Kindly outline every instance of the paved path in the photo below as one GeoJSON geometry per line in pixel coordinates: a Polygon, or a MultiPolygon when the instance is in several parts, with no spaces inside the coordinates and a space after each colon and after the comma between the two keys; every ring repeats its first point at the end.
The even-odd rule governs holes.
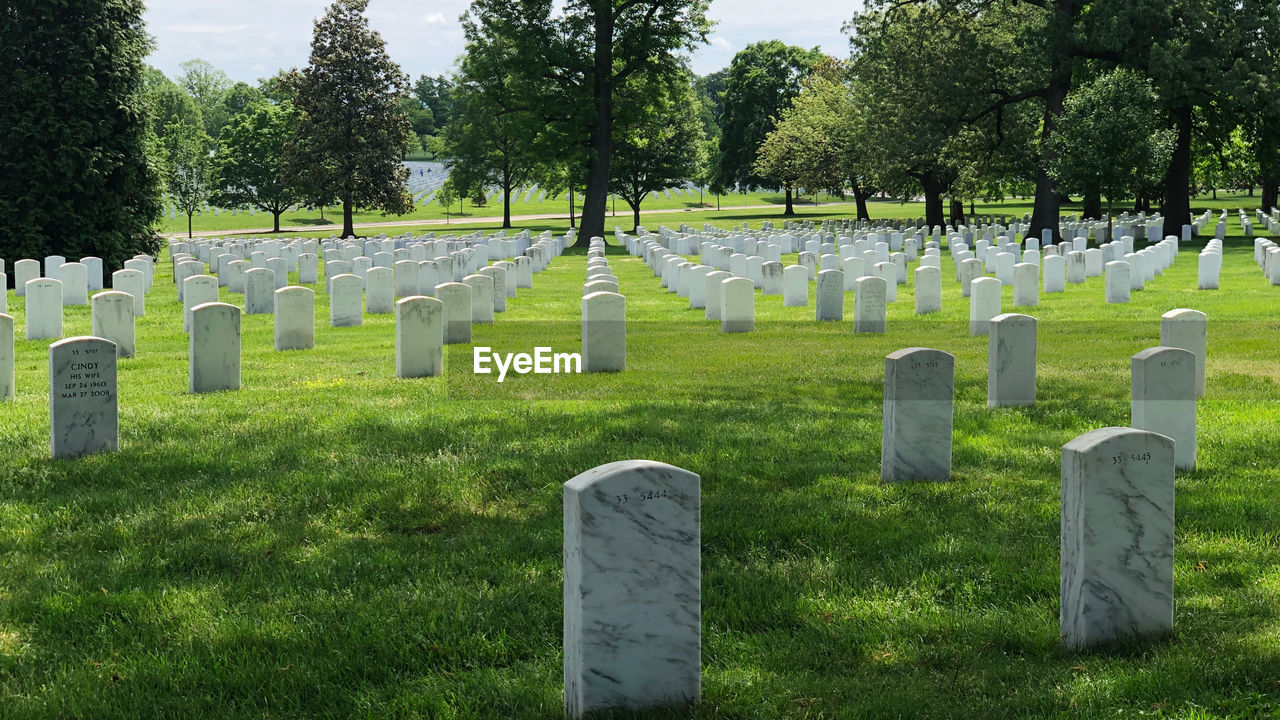
{"type": "MultiPolygon", "coordinates": [[[[444,225],[501,224],[502,216],[487,217],[472,217],[459,220],[427,219],[354,223],[354,229],[402,226],[444,225]]],[[[273,234],[272,228],[248,228],[204,231],[195,231],[192,237],[214,237],[250,234],[273,234]]],[[[281,232],[321,232],[332,234],[342,229],[333,223],[328,225],[282,226],[281,232]]],[[[512,215],[512,222],[532,220],[560,219],[568,222],[568,214],[552,214],[512,215]]],[[[663,209],[641,210],[641,215],[672,214],[683,212],[707,212],[710,208],[687,209],[663,209]]],[[[733,211],[771,209],[782,210],[780,205],[748,205],[744,206],[723,206],[716,211],[733,211]]],[[[797,209],[839,207],[855,204],[850,203],[833,203],[796,205],[797,209]]],[[[632,213],[626,212],[614,216],[606,215],[606,219],[613,217],[629,220],[632,213]]],[[[164,234],[169,238],[184,238],[188,236],[185,232],[164,234]]]]}

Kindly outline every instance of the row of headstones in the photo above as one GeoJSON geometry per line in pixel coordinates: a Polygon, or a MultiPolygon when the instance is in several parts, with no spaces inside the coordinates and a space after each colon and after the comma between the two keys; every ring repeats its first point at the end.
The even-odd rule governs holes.
{"type": "MultiPolygon", "coordinates": [[[[749,332],[754,330],[756,281],[709,265],[694,264],[671,252],[654,240],[636,237],[629,251],[642,257],[669,292],[688,299],[690,309],[703,308],[706,320],[719,321],[721,332],[749,332]]],[[[854,332],[884,333],[889,282],[882,276],[862,276],[853,280],[852,286],[846,286],[847,275],[844,271],[825,269],[817,273],[817,299],[815,314],[817,320],[839,320],[843,318],[844,293],[848,290],[855,292],[854,332]]],[[[788,299],[794,300],[796,294],[803,294],[807,303],[809,268],[797,265],[784,268],[777,261],[750,263],[748,272],[758,269],[763,295],[782,294],[784,286],[793,288],[788,299]]],[[[882,262],[880,271],[897,273],[893,264],[882,262]]],[[[896,290],[896,279],[891,286],[896,290]]]]}
{"type": "MultiPolygon", "coordinates": [[[[219,278],[207,275],[189,275],[183,279],[179,294],[183,298],[184,332],[189,332],[190,392],[206,392],[240,387],[240,308],[219,302],[219,278]],[[216,307],[197,314],[205,305],[216,307]]],[[[514,263],[501,262],[464,277],[461,283],[440,283],[422,294],[448,298],[445,314],[450,343],[470,343],[472,323],[493,323],[495,308],[505,310],[507,296],[514,297],[516,289],[507,278],[515,278],[514,263]]],[[[260,312],[265,294],[274,317],[274,347],[278,351],[314,348],[314,291],[304,287],[276,287],[272,270],[262,268],[249,270],[245,312],[260,312]]],[[[116,287],[128,287],[134,292],[106,291],[93,296],[91,325],[94,336],[112,342],[119,357],[133,357],[136,351],[134,318],[144,315],[146,283],[150,276],[137,270],[122,270],[112,274],[116,287]]],[[[53,301],[60,280],[42,279],[31,281],[28,302],[28,339],[62,337],[61,304],[53,301]]],[[[364,321],[361,306],[363,283],[354,274],[334,277],[337,290],[330,298],[330,324],[335,327],[359,325],[364,321]]],[[[13,318],[0,312],[11,334],[0,356],[0,363],[8,363],[8,381],[1,382],[12,397],[14,371],[13,318]]],[[[527,250],[548,259],[560,251],[561,244],[545,239],[527,250]]],[[[204,265],[189,256],[179,257],[176,266],[204,265]]],[[[529,256],[520,264],[532,267],[529,256]]]]}
{"type": "MultiPolygon", "coordinates": [[[[54,458],[69,458],[118,448],[118,413],[117,344],[105,337],[79,337],[53,343],[50,347],[51,452],[54,458]]],[[[471,275],[462,283],[437,284],[434,297],[415,295],[396,302],[396,375],[400,378],[434,377],[444,374],[443,345],[470,342],[474,303],[496,295],[491,275],[471,275]]],[[[194,393],[239,389],[241,374],[241,311],[235,305],[213,301],[191,307],[189,333],[189,390],[194,393]]],[[[583,368],[585,372],[619,371],[625,368],[625,306],[621,294],[595,291],[583,299],[583,368]]],[[[275,350],[311,349],[314,336],[314,290],[302,287],[288,287],[275,291],[275,350]]],[[[14,382],[14,346],[12,317],[0,313],[0,397],[12,398],[14,382]]],[[[96,297],[119,295],[131,329],[131,299],[125,293],[104,293],[96,297]]],[[[193,276],[184,281],[190,291],[198,280],[215,281],[211,276],[193,276]]],[[[591,251],[602,259],[603,247],[596,246],[591,251]]]]}
{"type": "MultiPolygon", "coordinates": [[[[890,355],[886,363],[882,471],[885,482],[916,479],[947,480],[951,475],[951,435],[953,408],[954,360],[945,352],[913,347],[890,355]]],[[[1176,440],[1178,468],[1194,470],[1196,459],[1196,398],[1204,394],[1207,345],[1206,316],[1197,310],[1179,309],[1165,313],[1161,319],[1161,345],[1135,354],[1131,360],[1131,420],[1134,427],[1166,435],[1176,440]]],[[[1036,320],[1028,315],[1002,314],[988,320],[988,406],[993,407],[1034,405],[1036,398],[1036,320]]]]}
{"type": "Polygon", "coordinates": [[[1254,260],[1271,286],[1280,285],[1280,245],[1267,238],[1254,239],[1254,260]]]}
{"type": "MultiPolygon", "coordinates": [[[[819,246],[811,239],[799,256],[802,265],[784,267],[778,262],[734,252],[731,247],[702,242],[701,251],[706,265],[693,264],[656,241],[623,236],[632,254],[641,254],[670,291],[689,298],[691,308],[707,307],[707,319],[721,319],[723,329],[729,329],[722,319],[724,295],[713,286],[710,306],[698,281],[716,268],[726,268],[729,275],[749,278],[764,295],[783,294],[784,306],[808,305],[808,282],[817,267],[818,295],[814,313],[817,320],[843,320],[843,291],[855,291],[855,317],[866,321],[858,324],[874,332],[883,327],[883,307],[896,299],[896,285],[906,283],[908,257],[915,254],[911,238],[904,239],[904,252],[890,252],[891,245],[873,236],[837,248],[831,242],[819,246]],[[859,283],[867,275],[884,279],[884,296],[880,300],[880,283],[859,283]],[[861,305],[865,313],[859,315],[858,288],[868,292],[861,305]],[[680,272],[694,274],[687,282],[679,282],[680,272]],[[813,251],[822,252],[816,263],[813,251]],[[866,272],[867,264],[873,264],[872,272],[866,272]]],[[[957,237],[952,240],[953,255],[958,259],[957,274],[964,296],[971,296],[971,333],[986,334],[986,321],[1000,313],[1001,284],[1013,284],[1015,306],[1038,305],[1040,250],[1030,246],[1023,258],[1032,262],[1014,264],[1021,246],[1012,242],[993,253],[985,240],[979,240],[974,254],[957,237]],[[996,272],[998,278],[980,278],[984,261],[996,272]],[[970,295],[974,280],[980,280],[977,293],[970,295]]],[[[929,242],[916,272],[916,312],[921,315],[941,310],[940,252],[935,243],[929,242]]],[[[1107,302],[1127,302],[1130,286],[1143,287],[1144,274],[1129,279],[1127,263],[1107,262],[1107,302]]],[[[1133,240],[1127,237],[1087,252],[1071,251],[1072,281],[1084,282],[1090,254],[1100,261],[1119,255],[1133,240]]],[[[1066,282],[1065,259],[1057,255],[1057,247],[1047,246],[1046,291],[1064,291],[1066,282]]],[[[1177,251],[1177,243],[1171,238],[1140,252],[1150,255],[1151,272],[1163,271],[1177,251]]],[[[731,327],[748,327],[754,308],[741,307],[742,320],[731,327]]],[[[1145,257],[1130,253],[1135,263],[1143,262],[1145,257]]],[[[765,252],[774,252],[777,246],[768,243],[765,252]]],[[[723,282],[726,276],[716,275],[715,282],[723,282]]],[[[1028,246],[1037,245],[1035,239],[1027,239],[1028,246]]],[[[1079,238],[1070,247],[1084,243],[1079,238]]]]}
{"type": "MultiPolygon", "coordinates": [[[[565,713],[571,717],[613,708],[637,709],[695,703],[701,696],[701,506],[699,475],[658,461],[628,460],[599,466],[570,479],[563,487],[563,673],[565,713]]],[[[1166,635],[1173,630],[1175,442],[1165,435],[1134,428],[1110,427],[1087,432],[1064,445],[1061,452],[1059,632],[1062,644],[1073,651],[1135,637],[1166,635]]],[[[888,363],[950,364],[930,350],[914,349],[891,355],[888,363]]]]}
{"type": "MultiPolygon", "coordinates": [[[[1067,284],[1084,284],[1089,277],[1105,276],[1105,300],[1110,303],[1128,303],[1130,291],[1143,289],[1146,282],[1161,274],[1172,265],[1180,249],[1179,241],[1172,236],[1135,252],[1131,235],[1106,243],[1098,248],[1083,248],[1083,239],[1078,239],[1055,246],[1050,244],[1038,249],[1036,239],[1027,238],[1027,249],[1023,252],[1018,242],[989,247],[980,240],[971,252],[967,244],[953,238],[949,245],[963,296],[969,296],[969,283],[991,271],[1002,285],[1012,285],[1015,306],[1033,306],[1037,304],[1042,274],[1044,293],[1065,292],[1067,284]]],[[[1204,289],[1216,289],[1221,265],[1221,253],[1201,258],[1199,285],[1204,289]]]]}
{"type": "MultiPolygon", "coordinates": [[[[518,263],[503,261],[461,277],[461,282],[447,281],[424,288],[419,263],[401,260],[395,269],[369,267],[364,280],[350,272],[328,277],[330,300],[330,326],[348,327],[362,324],[361,296],[365,293],[365,304],[370,314],[384,312],[383,305],[390,305],[396,317],[396,377],[433,377],[443,374],[443,345],[471,343],[473,324],[492,324],[497,312],[505,311],[507,299],[516,295],[520,267],[528,268],[529,280],[520,286],[532,288],[532,272],[541,272],[562,247],[555,241],[543,240],[526,252],[536,252],[538,263],[528,256],[521,256],[518,263]],[[400,272],[415,282],[393,281],[393,273],[400,272]],[[392,305],[393,289],[396,295],[405,294],[392,305]]],[[[240,388],[240,311],[235,306],[217,302],[218,280],[212,276],[196,275],[184,278],[184,300],[191,336],[191,393],[240,388]],[[217,348],[235,348],[235,352],[217,352],[217,348]]],[[[314,291],[304,287],[287,287],[274,290],[275,350],[311,349],[314,343],[314,291]]],[[[270,269],[253,268],[246,275],[246,315],[256,288],[271,288],[270,269]]],[[[423,262],[435,266],[449,257],[423,262]]]]}
{"type": "Polygon", "coordinates": [[[1272,208],[1269,212],[1265,212],[1261,209],[1255,210],[1255,216],[1257,224],[1266,226],[1269,232],[1275,234],[1280,234],[1280,208],[1272,208]]]}
{"type": "Polygon", "coordinates": [[[586,277],[581,302],[581,327],[582,363],[584,372],[625,371],[626,359],[625,297],[619,293],[619,282],[609,265],[606,255],[606,245],[602,236],[591,237],[588,245],[586,277]]]}
{"type": "MultiPolygon", "coordinates": [[[[16,294],[25,298],[25,336],[27,340],[60,339],[63,333],[63,311],[66,304],[66,283],[79,284],[81,277],[75,269],[62,278],[40,277],[26,281],[16,294]]],[[[112,273],[112,292],[95,294],[91,303],[95,329],[100,322],[116,328],[119,324],[119,312],[126,303],[122,295],[128,296],[132,316],[142,316],[145,312],[146,296],[154,274],[154,264],[148,256],[139,256],[125,262],[125,268],[112,273]]],[[[7,312],[7,299],[0,292],[0,313],[7,312]]],[[[25,263],[39,263],[24,260],[15,264],[15,269],[25,263]]],[[[132,353],[132,341],[122,352],[132,353]]],[[[65,270],[69,264],[64,262],[58,269],[65,270]]]]}

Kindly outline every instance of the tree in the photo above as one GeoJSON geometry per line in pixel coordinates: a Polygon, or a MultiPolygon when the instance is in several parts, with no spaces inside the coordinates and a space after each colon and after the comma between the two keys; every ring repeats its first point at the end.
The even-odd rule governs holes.
{"type": "Polygon", "coordinates": [[[419,131],[420,134],[433,134],[446,124],[452,118],[453,110],[453,101],[452,96],[453,88],[452,81],[444,75],[435,76],[421,75],[415,83],[413,89],[413,95],[424,109],[429,110],[433,125],[431,130],[419,131]]]}
{"type": "Polygon", "coordinates": [[[534,89],[529,87],[519,72],[515,45],[507,37],[487,33],[488,28],[469,17],[463,24],[468,43],[466,53],[459,61],[459,71],[451,83],[452,117],[441,133],[443,151],[453,179],[460,188],[484,188],[497,184],[503,195],[503,228],[511,227],[510,201],[512,192],[528,183],[546,162],[546,150],[539,144],[545,122],[532,109],[534,89]]]}
{"type": "MultiPolygon", "coordinates": [[[[804,80],[823,57],[817,48],[809,50],[786,45],[776,40],[750,44],[734,56],[724,83],[719,175],[724,184],[746,190],[770,186],[769,180],[756,173],[755,168],[759,147],[774,126],[775,119],[800,91],[804,80]]],[[[785,215],[794,215],[791,188],[786,188],[785,215]]]]}
{"type": "Polygon", "coordinates": [[[4,32],[0,34],[0,50],[8,66],[4,83],[4,102],[0,104],[0,201],[0,257],[37,258],[52,254],[101,257],[108,268],[115,268],[139,252],[157,252],[160,246],[151,225],[160,218],[160,167],[149,151],[153,136],[144,92],[145,58],[152,47],[143,25],[143,4],[138,0],[84,0],[74,3],[50,3],[45,0],[10,0],[3,11],[4,32]]]}
{"type": "MultiPolygon", "coordinates": [[[[1168,164],[1172,150],[1173,134],[1164,128],[1155,91],[1147,80],[1131,70],[1116,69],[1076,88],[1066,99],[1064,109],[1049,143],[1052,153],[1049,168],[1062,190],[1089,198],[1107,197],[1109,207],[1115,200],[1138,195],[1158,185],[1168,164]]],[[[1086,217],[1100,218],[1100,208],[1087,208],[1086,217]]]]}
{"type": "Polygon", "coordinates": [[[265,95],[258,89],[243,82],[237,82],[229,89],[223,97],[221,103],[222,110],[227,120],[247,110],[250,106],[265,100],[265,95]]]}
{"type": "Polygon", "coordinates": [[[355,237],[352,218],[355,207],[380,209],[386,214],[404,214],[414,206],[405,186],[409,171],[400,161],[407,149],[410,126],[398,100],[407,92],[408,79],[388,56],[382,36],[369,28],[364,12],[369,0],[337,0],[315,24],[309,67],[290,74],[284,88],[296,94],[296,106],[300,114],[295,141],[286,144],[286,165],[291,182],[314,204],[323,205],[335,198],[343,204],[343,237],[355,237]]]}
{"type": "Polygon", "coordinates": [[[704,132],[690,78],[683,82],[673,83],[665,79],[638,75],[631,78],[623,89],[617,106],[613,140],[614,158],[609,189],[632,208],[635,228],[639,228],[641,204],[647,195],[692,179],[704,161],[704,132]]]}
{"type": "Polygon", "coordinates": [[[877,186],[905,198],[923,190],[927,225],[944,225],[943,199],[959,176],[959,169],[946,152],[974,109],[975,95],[972,78],[982,77],[983,50],[978,43],[978,34],[969,23],[954,23],[944,27],[936,20],[942,8],[925,2],[887,15],[867,12],[854,19],[853,63],[855,103],[862,108],[859,143],[863,166],[869,170],[877,186]]]}
{"type": "Polygon", "coordinates": [[[421,147],[421,138],[432,136],[436,133],[437,129],[433,113],[430,108],[422,104],[415,96],[405,96],[400,99],[401,108],[410,123],[411,135],[415,137],[421,147]]]}
{"type": "Polygon", "coordinates": [[[163,137],[165,127],[176,122],[186,122],[198,124],[203,127],[203,117],[199,107],[186,91],[166,79],[163,83],[158,83],[148,88],[146,95],[151,108],[152,124],[155,135],[159,138],[163,137]]]}
{"type": "Polygon", "coordinates": [[[284,166],[284,147],[297,130],[297,114],[290,103],[275,105],[261,100],[243,112],[232,117],[223,129],[214,163],[216,175],[214,201],[223,207],[251,206],[273,214],[273,231],[280,232],[280,215],[301,199],[297,190],[287,182],[284,166]]]}
{"type": "Polygon", "coordinates": [[[213,165],[209,150],[209,140],[202,126],[189,122],[177,122],[166,127],[162,144],[166,167],[166,188],[174,204],[188,216],[188,236],[192,237],[192,215],[210,199],[213,189],[213,165]]]}
{"type": "Polygon", "coordinates": [[[578,129],[562,133],[567,137],[585,136],[588,150],[585,183],[586,195],[582,213],[581,237],[603,236],[613,149],[614,106],[618,92],[630,76],[641,72],[674,72],[679,66],[678,53],[704,42],[710,26],[706,18],[707,0],[569,0],[561,7],[545,0],[473,0],[467,16],[488,27],[487,33],[508,38],[516,48],[522,74],[532,86],[540,81],[551,86],[539,102],[539,112],[549,124],[566,124],[578,129]]]}
{"type": "Polygon", "coordinates": [[[293,102],[295,98],[293,92],[286,87],[288,78],[290,74],[288,70],[281,70],[273,76],[259,79],[257,89],[266,100],[278,104],[285,102],[293,102]]]}
{"type": "Polygon", "coordinates": [[[788,191],[801,188],[811,192],[824,191],[841,195],[851,174],[849,162],[853,154],[851,146],[852,139],[848,124],[853,113],[852,98],[847,85],[827,74],[816,74],[805,81],[803,89],[775,120],[775,126],[760,146],[754,174],[782,185],[788,191]]]}
{"type": "Polygon", "coordinates": [[[176,78],[176,83],[192,98],[200,109],[206,134],[211,138],[217,138],[222,126],[229,116],[223,104],[227,94],[233,85],[226,73],[204,60],[198,58],[184,62],[180,66],[184,72],[176,78]]]}

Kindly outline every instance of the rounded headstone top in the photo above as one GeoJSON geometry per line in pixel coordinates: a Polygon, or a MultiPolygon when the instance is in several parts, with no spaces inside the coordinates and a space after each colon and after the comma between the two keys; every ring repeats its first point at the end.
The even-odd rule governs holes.
{"type": "Polygon", "coordinates": [[[1091,430],[1072,439],[1062,447],[1063,452],[1088,453],[1118,440],[1125,441],[1143,441],[1168,449],[1168,463],[1172,466],[1173,439],[1161,434],[1129,427],[1117,427],[1113,426],[1091,430]]]}
{"type": "Polygon", "coordinates": [[[647,460],[623,460],[609,463],[595,467],[576,476],[564,484],[565,490],[584,491],[597,484],[617,476],[634,474],[659,476],[670,478],[683,478],[697,482],[701,480],[697,474],[669,464],[647,460]]]}
{"type": "Polygon", "coordinates": [[[1184,321],[1205,321],[1207,317],[1205,313],[1193,309],[1183,308],[1178,308],[1165,312],[1161,317],[1162,319],[1184,321]]]}
{"type": "Polygon", "coordinates": [[[989,322],[993,323],[1018,324],[1036,324],[1036,318],[1029,315],[1018,313],[1002,313],[991,318],[989,322]]]}

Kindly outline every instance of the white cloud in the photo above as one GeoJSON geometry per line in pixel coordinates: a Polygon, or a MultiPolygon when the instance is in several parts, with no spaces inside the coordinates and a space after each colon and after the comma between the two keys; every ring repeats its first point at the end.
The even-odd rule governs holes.
{"type": "Polygon", "coordinates": [[[709,39],[709,44],[714,47],[719,48],[725,51],[733,51],[733,46],[729,41],[722,37],[717,36],[709,39]]]}
{"type": "Polygon", "coordinates": [[[436,12],[426,15],[423,19],[423,24],[428,25],[443,25],[449,23],[443,13],[436,12]]]}
{"type": "Polygon", "coordinates": [[[172,32],[183,33],[214,34],[221,34],[245,31],[252,26],[244,24],[236,25],[188,25],[176,24],[164,26],[164,30],[172,32]]]}

